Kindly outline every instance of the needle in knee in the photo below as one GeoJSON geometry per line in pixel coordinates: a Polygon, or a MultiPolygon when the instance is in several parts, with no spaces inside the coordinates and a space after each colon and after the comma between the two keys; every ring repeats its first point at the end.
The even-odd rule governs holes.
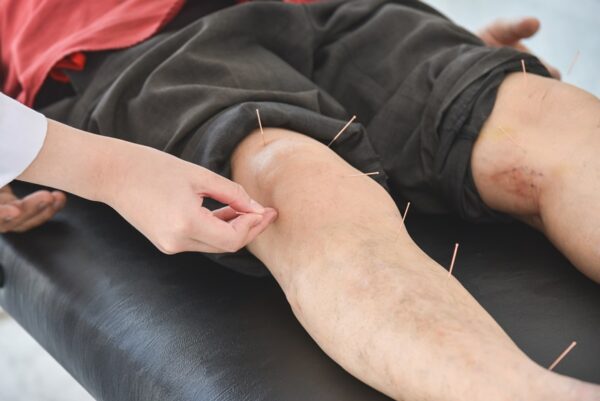
{"type": "Polygon", "coordinates": [[[331,146],[338,138],[350,125],[356,118],[356,116],[353,116],[344,126],[336,135],[331,141],[328,145],[328,147],[332,147],[331,146]]]}
{"type": "Polygon", "coordinates": [[[580,50],[577,50],[575,55],[572,61],[568,70],[567,74],[570,74],[572,71],[574,67],[577,62],[580,55],[580,50]]]}
{"type": "Polygon", "coordinates": [[[344,177],[353,177],[368,176],[372,176],[381,174],[377,171],[378,172],[360,173],[358,174],[344,175],[344,177]]]}
{"type": "Polygon", "coordinates": [[[452,274],[456,258],[459,245],[457,242],[455,245],[453,254],[449,270],[448,276],[451,276],[452,274]]]}
{"type": "Polygon", "coordinates": [[[577,344],[576,340],[575,342],[574,340],[569,347],[564,351],[563,352],[548,369],[551,371],[564,359],[567,355],[577,344]]]}
{"type": "Polygon", "coordinates": [[[525,86],[527,86],[527,72],[526,68],[525,61],[526,60],[522,59],[521,60],[522,69],[525,81],[525,86]]]}
{"type": "Polygon", "coordinates": [[[266,146],[266,142],[265,137],[261,120],[260,116],[259,109],[256,109],[256,112],[258,121],[261,134],[263,143],[263,146],[266,146]]]}
{"type": "Polygon", "coordinates": [[[402,222],[404,223],[408,212],[410,207],[411,202],[408,202],[405,209],[404,213],[402,217],[402,222]]]}

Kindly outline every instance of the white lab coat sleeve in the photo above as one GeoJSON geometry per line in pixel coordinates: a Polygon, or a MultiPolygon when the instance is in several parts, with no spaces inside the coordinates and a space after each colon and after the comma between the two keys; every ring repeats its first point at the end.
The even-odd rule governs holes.
{"type": "Polygon", "coordinates": [[[21,174],[35,159],[43,146],[47,130],[47,121],[45,116],[0,93],[0,188],[9,183],[21,174]]]}

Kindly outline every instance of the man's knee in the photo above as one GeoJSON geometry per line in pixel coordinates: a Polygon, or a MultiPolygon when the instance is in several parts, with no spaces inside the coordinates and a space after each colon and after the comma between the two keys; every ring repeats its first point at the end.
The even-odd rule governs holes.
{"type": "Polygon", "coordinates": [[[311,177],[316,186],[320,181],[319,177],[327,178],[332,176],[337,168],[350,169],[351,167],[325,145],[309,137],[299,133],[287,130],[275,128],[265,128],[263,134],[258,130],[254,131],[240,143],[232,157],[233,179],[244,186],[251,196],[262,198],[274,195],[273,191],[282,187],[291,187],[285,184],[307,177],[311,177]]]}
{"type": "Polygon", "coordinates": [[[581,90],[558,81],[531,74],[516,73],[509,76],[500,86],[495,106],[474,146],[471,162],[474,179],[481,196],[489,207],[512,214],[526,215],[539,213],[540,198],[549,186],[554,186],[561,172],[571,161],[566,155],[576,155],[580,158],[587,148],[596,148],[600,143],[591,133],[598,122],[600,103],[597,99],[581,90]],[[597,141],[595,145],[589,141],[597,141]]]}

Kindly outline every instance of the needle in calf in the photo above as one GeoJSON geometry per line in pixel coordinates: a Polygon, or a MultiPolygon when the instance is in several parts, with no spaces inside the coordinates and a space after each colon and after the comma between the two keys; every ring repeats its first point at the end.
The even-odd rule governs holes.
{"type": "Polygon", "coordinates": [[[564,359],[567,355],[577,344],[576,340],[575,342],[574,340],[569,347],[556,359],[548,369],[551,371],[564,359]]]}
{"type": "Polygon", "coordinates": [[[372,176],[381,174],[377,171],[378,172],[360,173],[356,174],[344,175],[344,177],[353,177],[368,176],[372,176]]]}
{"type": "Polygon", "coordinates": [[[402,217],[402,222],[404,223],[408,212],[411,204],[411,202],[408,202],[405,209],[404,213],[402,217]]]}
{"type": "Polygon", "coordinates": [[[453,269],[455,262],[459,245],[457,242],[455,245],[453,254],[450,266],[448,276],[450,276],[452,275],[453,269]]]}

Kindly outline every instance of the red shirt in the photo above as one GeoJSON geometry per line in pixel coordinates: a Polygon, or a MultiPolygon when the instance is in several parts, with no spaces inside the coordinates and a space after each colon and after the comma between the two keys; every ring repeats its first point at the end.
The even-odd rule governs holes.
{"type": "MultiPolygon", "coordinates": [[[[168,23],[181,9],[186,0],[0,0],[0,79],[3,92],[29,106],[33,105],[35,97],[48,75],[59,80],[68,80],[61,69],[65,68],[78,70],[83,69],[85,62],[84,51],[97,51],[130,47],[152,36],[168,23]]],[[[309,2],[312,0],[286,0],[293,3],[309,2]]]]}

